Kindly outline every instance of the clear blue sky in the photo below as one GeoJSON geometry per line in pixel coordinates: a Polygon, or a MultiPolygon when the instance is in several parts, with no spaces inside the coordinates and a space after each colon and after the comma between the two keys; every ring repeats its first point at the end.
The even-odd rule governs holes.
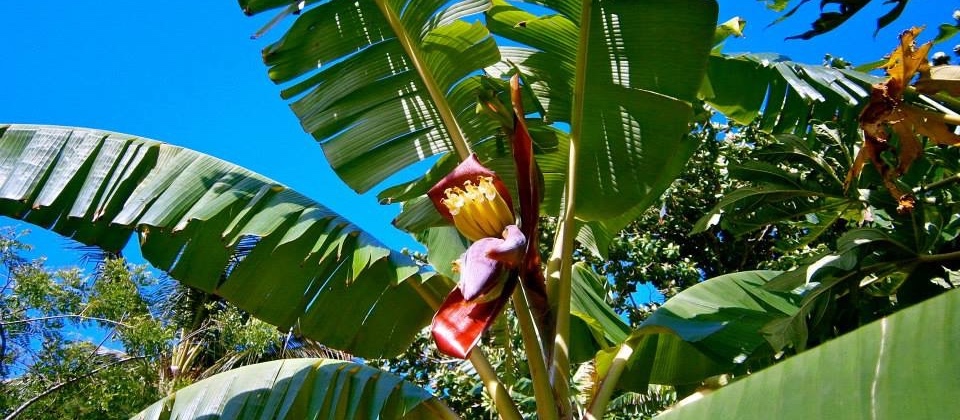
{"type": "MultiPolygon", "coordinates": [[[[133,134],[177,144],[225,159],[270,177],[293,188],[339,212],[396,249],[413,244],[411,238],[388,224],[399,209],[377,205],[374,195],[357,196],[332,174],[317,144],[303,131],[269,79],[260,60],[260,49],[281,33],[278,29],[257,41],[249,38],[270,16],[245,17],[234,0],[172,1],[160,3],[111,0],[79,1],[9,1],[0,2],[0,27],[5,29],[2,44],[4,59],[0,67],[0,123],[37,123],[89,127],[133,134]]],[[[816,1],[785,23],[765,28],[777,15],[764,9],[762,2],[746,0],[721,0],[721,21],[737,15],[748,19],[747,38],[730,41],[725,51],[779,52],[799,61],[819,63],[826,52],[859,63],[874,61],[893,48],[897,33],[908,26],[927,24],[924,40],[935,36],[937,24],[948,21],[960,2],[937,0],[911,0],[902,18],[873,38],[875,20],[886,7],[878,0],[845,27],[810,41],[784,41],[784,37],[806,31],[816,12],[816,1]]],[[[62,251],[64,241],[39,234],[37,227],[27,240],[37,245],[39,254],[49,255],[53,264],[76,263],[76,255],[62,251]]]]}

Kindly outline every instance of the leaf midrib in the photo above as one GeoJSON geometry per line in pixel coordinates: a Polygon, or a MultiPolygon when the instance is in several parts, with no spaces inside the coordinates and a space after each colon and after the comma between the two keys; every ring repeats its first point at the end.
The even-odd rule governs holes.
{"type": "Polygon", "coordinates": [[[418,74],[434,104],[455,149],[461,160],[465,160],[471,153],[470,147],[464,136],[459,124],[445,96],[439,86],[434,76],[427,68],[414,39],[402,24],[396,12],[383,0],[376,0],[375,2],[393,31],[418,74]]]}

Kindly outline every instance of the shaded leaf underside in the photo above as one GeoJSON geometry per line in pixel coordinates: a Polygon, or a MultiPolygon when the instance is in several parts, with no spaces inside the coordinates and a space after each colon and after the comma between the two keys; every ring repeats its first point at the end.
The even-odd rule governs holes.
{"type": "Polygon", "coordinates": [[[870,75],[850,70],[843,70],[793,62],[785,57],[774,54],[741,54],[735,55],[711,56],[707,79],[709,83],[700,92],[705,101],[731,119],[742,124],[749,124],[759,117],[761,129],[768,132],[801,134],[805,132],[811,120],[830,121],[845,115],[854,120],[856,115],[851,112],[860,109],[869,97],[870,86],[882,79],[870,75]]]}
{"type": "MultiPolygon", "coordinates": [[[[733,371],[754,353],[769,346],[760,329],[772,320],[788,317],[797,311],[796,299],[785,293],[773,293],[763,290],[763,284],[781,273],[772,271],[751,271],[725,275],[711,279],[687,289],[668,301],[640,326],[625,342],[634,350],[617,386],[631,391],[644,392],[649,383],[666,384],[688,384],[697,383],[710,376],[733,371]]],[[[616,352],[616,349],[598,354],[598,365],[606,365],[616,352]]]]}

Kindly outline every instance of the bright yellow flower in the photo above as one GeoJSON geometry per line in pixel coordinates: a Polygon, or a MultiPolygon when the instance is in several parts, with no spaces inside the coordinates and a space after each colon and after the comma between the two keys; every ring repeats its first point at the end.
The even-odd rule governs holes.
{"type": "Polygon", "coordinates": [[[454,224],[463,235],[473,242],[482,238],[499,236],[505,227],[515,223],[513,213],[506,202],[494,186],[492,176],[480,177],[478,185],[469,180],[465,181],[462,187],[453,187],[445,189],[444,194],[445,198],[440,201],[449,211],[453,218],[454,224]]]}

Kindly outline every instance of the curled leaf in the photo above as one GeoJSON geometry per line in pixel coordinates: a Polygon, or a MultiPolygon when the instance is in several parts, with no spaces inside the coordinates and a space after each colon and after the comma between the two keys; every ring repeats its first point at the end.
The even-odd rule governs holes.
{"type": "Polygon", "coordinates": [[[864,134],[864,143],[847,175],[845,185],[848,189],[859,176],[868,159],[881,175],[885,186],[898,201],[898,211],[909,212],[913,209],[914,198],[897,186],[896,181],[923,153],[923,144],[916,136],[924,136],[937,145],[960,145],[960,138],[947,128],[942,115],[922,109],[903,100],[903,94],[912,79],[919,73],[922,81],[930,78],[930,69],[927,59],[932,43],[927,43],[917,47],[916,39],[923,28],[913,28],[901,33],[899,45],[892,53],[884,66],[889,76],[887,80],[873,86],[869,103],[861,113],[859,121],[864,134]],[[880,156],[886,151],[892,151],[897,158],[894,168],[880,156]]]}

